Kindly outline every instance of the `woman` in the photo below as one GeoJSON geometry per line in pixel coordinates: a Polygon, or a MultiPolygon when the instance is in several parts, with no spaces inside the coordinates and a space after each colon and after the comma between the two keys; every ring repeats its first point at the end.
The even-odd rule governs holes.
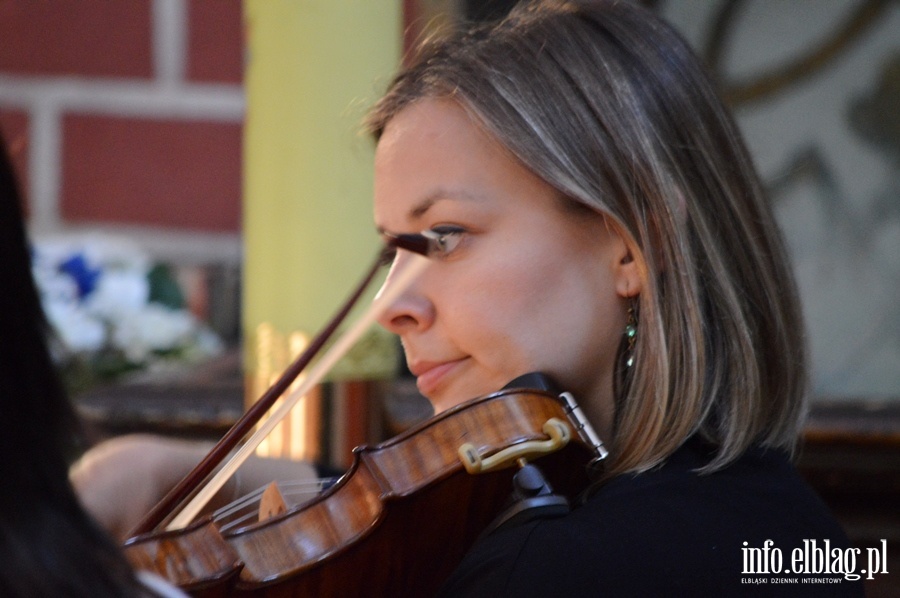
{"type": "MultiPolygon", "coordinates": [[[[488,535],[478,543],[445,587],[445,595],[729,595],[742,592],[742,578],[759,579],[803,565],[788,558],[808,540],[846,550],[849,542],[825,508],[790,466],[804,411],[806,368],[801,313],[783,244],[740,135],[694,55],[671,28],[637,5],[609,0],[598,2],[545,1],[519,6],[506,20],[427,44],[415,62],[395,79],[370,116],[369,126],[378,142],[375,163],[375,220],[386,235],[432,230],[443,238],[445,251],[382,317],[382,325],[401,336],[410,371],[438,411],[499,388],[522,373],[541,370],[576,397],[610,450],[605,469],[585,494],[583,504],[565,517],[539,520],[488,535]],[[783,552],[783,563],[762,571],[754,559],[765,545],[783,552]]],[[[861,589],[839,574],[831,591],[854,594],[861,589]]],[[[399,250],[393,267],[400,268],[409,255],[399,250]]],[[[824,585],[792,586],[822,593],[824,585]]]]}
{"type": "Polygon", "coordinates": [[[31,274],[29,257],[18,192],[10,162],[0,139],[0,277],[5,283],[0,299],[0,420],[3,424],[0,464],[0,554],[5,555],[0,580],[0,596],[64,596],[69,597],[184,596],[180,591],[147,574],[135,576],[117,547],[81,508],[68,479],[68,464],[82,444],[76,416],[66,397],[47,348],[48,328],[31,274]]]}
{"type": "MultiPolygon", "coordinates": [[[[736,127],[686,44],[660,19],[628,2],[544,2],[523,5],[497,26],[484,26],[426,45],[418,59],[396,78],[371,115],[369,126],[378,142],[375,163],[375,221],[385,236],[431,230],[441,238],[442,253],[381,317],[381,324],[401,337],[410,371],[437,411],[494,391],[525,372],[542,371],[575,396],[610,450],[606,465],[570,514],[502,528],[481,538],[445,586],[444,595],[735,595],[752,586],[741,581],[766,580],[805,563],[790,556],[811,542],[849,551],[847,538],[788,462],[798,437],[806,392],[805,350],[796,291],[776,226],[736,127]]],[[[849,570],[835,576],[840,583],[790,586],[792,592],[860,594],[849,570]]],[[[398,270],[411,257],[400,249],[392,266],[398,270]]],[[[821,573],[807,561],[806,572],[821,573]]]]}

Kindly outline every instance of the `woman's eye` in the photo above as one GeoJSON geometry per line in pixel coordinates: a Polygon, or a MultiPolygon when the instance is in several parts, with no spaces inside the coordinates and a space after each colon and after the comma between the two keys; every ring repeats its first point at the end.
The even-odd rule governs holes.
{"type": "Polygon", "coordinates": [[[384,233],[385,239],[385,246],[379,258],[379,262],[383,266],[389,265],[396,259],[397,249],[403,249],[413,253],[425,255],[431,258],[436,258],[440,259],[448,257],[459,246],[466,231],[460,227],[440,226],[420,233],[404,234],[395,234],[384,233]]]}
{"type": "Polygon", "coordinates": [[[434,242],[436,257],[446,257],[458,247],[462,240],[465,231],[457,227],[437,227],[428,231],[435,235],[433,238],[434,242]]]}

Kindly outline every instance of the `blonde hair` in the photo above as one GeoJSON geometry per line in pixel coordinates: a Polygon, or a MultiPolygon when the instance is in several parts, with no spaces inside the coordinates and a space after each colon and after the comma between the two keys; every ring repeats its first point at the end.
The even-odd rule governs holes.
{"type": "Polygon", "coordinates": [[[794,283],[780,235],[739,132],[695,55],[671,27],[634,3],[609,1],[541,1],[518,6],[505,20],[426,43],[414,63],[398,75],[370,115],[368,125],[376,140],[392,117],[409,104],[423,98],[453,98],[468,110],[474,121],[501,141],[523,164],[570,199],[602,213],[620,230],[642,267],[644,280],[638,306],[639,320],[632,371],[617,404],[607,475],[645,470],[663,461],[690,436],[698,434],[715,445],[715,456],[704,470],[720,469],[755,443],[793,451],[805,405],[806,373],[802,319],[794,283]]]}

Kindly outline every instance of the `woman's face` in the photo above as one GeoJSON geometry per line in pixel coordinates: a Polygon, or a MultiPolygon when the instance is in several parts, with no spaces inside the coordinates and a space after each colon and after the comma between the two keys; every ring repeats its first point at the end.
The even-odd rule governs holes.
{"type": "MultiPolygon", "coordinates": [[[[401,338],[409,368],[416,377],[419,390],[441,411],[464,401],[496,391],[521,374],[541,370],[576,395],[596,427],[608,431],[612,410],[612,375],[614,358],[626,324],[626,298],[640,290],[626,245],[600,214],[565,206],[557,192],[514,159],[495,139],[476,126],[457,102],[426,99],[406,107],[389,122],[378,145],[375,161],[375,221],[380,230],[393,234],[431,230],[444,235],[450,250],[430,263],[422,275],[388,309],[379,322],[401,338]]],[[[399,251],[392,272],[411,256],[399,251]]]]}

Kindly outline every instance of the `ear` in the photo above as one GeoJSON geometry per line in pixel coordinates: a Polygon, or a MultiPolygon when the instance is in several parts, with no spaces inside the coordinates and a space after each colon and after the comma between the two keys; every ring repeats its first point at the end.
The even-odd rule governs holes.
{"type": "Polygon", "coordinates": [[[643,285],[642,270],[640,259],[635,257],[638,253],[635,247],[633,251],[619,230],[613,230],[613,258],[615,262],[613,266],[616,291],[621,298],[632,298],[637,296],[641,293],[643,285]]]}

